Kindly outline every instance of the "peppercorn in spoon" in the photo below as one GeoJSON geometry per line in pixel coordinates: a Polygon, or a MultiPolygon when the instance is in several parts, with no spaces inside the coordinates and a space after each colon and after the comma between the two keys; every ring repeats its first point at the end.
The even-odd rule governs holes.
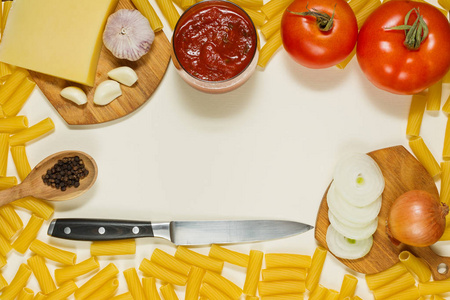
{"type": "Polygon", "coordinates": [[[94,184],[98,172],[96,163],[92,157],[80,151],[71,151],[70,150],[56,153],[47,157],[39,163],[19,185],[13,187],[0,192],[0,206],[5,205],[15,200],[30,196],[46,200],[57,201],[70,200],[84,193],[94,184]]]}

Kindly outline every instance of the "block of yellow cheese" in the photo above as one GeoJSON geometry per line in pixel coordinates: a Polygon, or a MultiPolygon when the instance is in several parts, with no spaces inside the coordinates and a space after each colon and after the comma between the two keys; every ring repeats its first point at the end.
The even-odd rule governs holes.
{"type": "Polygon", "coordinates": [[[13,65],[90,86],[94,84],[96,69],[102,45],[102,35],[107,18],[114,10],[119,0],[14,0],[0,45],[0,61],[13,65]]]}

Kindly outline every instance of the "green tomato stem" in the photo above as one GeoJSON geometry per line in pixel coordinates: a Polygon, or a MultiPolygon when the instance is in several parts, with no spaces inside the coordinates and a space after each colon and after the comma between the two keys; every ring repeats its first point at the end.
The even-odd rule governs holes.
{"type": "Polygon", "coordinates": [[[301,16],[312,16],[316,18],[316,22],[320,31],[326,31],[324,32],[331,30],[333,26],[334,16],[335,15],[336,3],[335,5],[332,16],[330,16],[326,13],[320,11],[314,8],[310,9],[308,7],[308,3],[306,6],[307,11],[303,12],[297,12],[291,11],[288,9],[286,10],[290,13],[301,16]]]}

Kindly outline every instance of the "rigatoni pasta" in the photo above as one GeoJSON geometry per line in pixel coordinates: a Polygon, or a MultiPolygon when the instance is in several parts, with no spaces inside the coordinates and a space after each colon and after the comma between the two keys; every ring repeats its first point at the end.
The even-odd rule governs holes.
{"type": "Polygon", "coordinates": [[[12,250],[12,247],[8,240],[2,235],[0,235],[0,253],[1,255],[6,257],[8,253],[12,250]]]}
{"type": "Polygon", "coordinates": [[[263,296],[262,295],[261,300],[303,300],[304,298],[304,294],[283,294],[279,295],[275,295],[263,296]]]}
{"type": "Polygon", "coordinates": [[[245,281],[243,291],[246,295],[255,296],[258,286],[264,255],[264,253],[258,250],[251,250],[249,257],[249,263],[247,269],[245,281]]]}
{"type": "Polygon", "coordinates": [[[16,233],[6,220],[0,215],[0,234],[4,236],[6,239],[11,240],[11,239],[15,234],[16,233]]]}
{"type": "Polygon", "coordinates": [[[409,111],[407,124],[406,133],[407,136],[419,136],[424,113],[426,104],[426,97],[421,94],[414,94],[412,98],[409,111]]]}
{"type": "Polygon", "coordinates": [[[135,268],[130,268],[123,271],[123,273],[125,278],[128,286],[128,288],[132,295],[135,300],[145,300],[145,296],[143,288],[138,275],[135,268]]]}
{"type": "Polygon", "coordinates": [[[136,241],[133,239],[123,239],[125,240],[102,241],[96,241],[91,243],[90,250],[92,256],[96,256],[119,255],[131,255],[136,253],[136,241]]]}
{"type": "Polygon", "coordinates": [[[2,275],[0,272],[0,291],[1,291],[6,287],[8,286],[8,282],[6,280],[2,275]]]}
{"type": "Polygon", "coordinates": [[[31,167],[28,160],[26,152],[25,146],[13,146],[15,147],[11,147],[11,152],[14,163],[16,167],[19,178],[23,181],[28,175],[31,171],[31,167]]]}
{"type": "Polygon", "coordinates": [[[281,20],[285,10],[281,10],[280,12],[276,14],[276,15],[261,26],[260,29],[261,32],[266,39],[267,40],[268,39],[281,28],[281,20]]]}
{"type": "Polygon", "coordinates": [[[280,253],[266,253],[265,256],[266,268],[281,268],[285,267],[298,268],[310,268],[311,266],[312,260],[311,256],[305,255],[296,254],[280,253]]]}
{"type": "Polygon", "coordinates": [[[30,289],[26,287],[22,289],[17,298],[17,300],[32,300],[34,297],[34,292],[30,289]]]}
{"type": "Polygon", "coordinates": [[[44,294],[48,294],[56,290],[56,286],[51,275],[49,270],[45,263],[45,259],[38,255],[34,255],[27,260],[29,266],[33,272],[34,275],[38,282],[40,287],[44,294]]]}
{"type": "Polygon", "coordinates": [[[311,294],[309,298],[311,300],[320,300],[324,298],[328,292],[327,288],[326,288],[320,284],[311,292],[311,294]]]}
{"type": "Polygon", "coordinates": [[[374,298],[377,300],[386,298],[407,289],[415,285],[415,280],[413,276],[408,272],[393,280],[385,285],[373,290],[374,298]]]}
{"type": "Polygon", "coordinates": [[[124,293],[111,298],[111,300],[134,300],[130,292],[126,292],[124,293]]]}
{"type": "Polygon", "coordinates": [[[16,232],[21,229],[22,229],[23,225],[23,223],[20,217],[15,210],[11,205],[6,205],[1,207],[0,208],[0,216],[6,220],[12,229],[16,232]]]}
{"type": "Polygon", "coordinates": [[[48,221],[53,214],[54,212],[54,208],[47,203],[39,199],[32,197],[26,197],[15,201],[11,203],[13,206],[20,207],[26,209],[30,211],[34,214],[48,221]]]}
{"type": "MultiPolygon", "coordinates": [[[[18,182],[16,177],[14,176],[7,176],[5,177],[1,177],[0,180],[0,190],[2,190],[10,188],[16,185],[17,185],[18,182]]],[[[0,209],[1,209],[5,206],[1,206],[0,209]]]]}
{"type": "Polygon", "coordinates": [[[35,82],[28,78],[25,78],[21,83],[18,88],[11,96],[6,102],[6,103],[2,105],[2,109],[5,116],[10,117],[16,116],[22,108],[25,103],[28,99],[34,89],[36,85],[35,82]]]}
{"type": "Polygon", "coordinates": [[[42,225],[44,220],[34,214],[33,213],[30,219],[24,229],[20,234],[17,239],[13,242],[12,247],[17,251],[20,253],[24,254],[29,247],[31,243],[35,240],[42,225]]]}
{"type": "Polygon", "coordinates": [[[8,159],[9,147],[9,134],[7,133],[0,133],[0,175],[2,177],[6,177],[8,159]]]}
{"type": "Polygon", "coordinates": [[[223,268],[224,262],[205,255],[203,255],[194,251],[190,250],[183,246],[178,246],[175,253],[175,257],[187,263],[204,269],[209,270],[220,273],[223,268]]]}
{"type": "Polygon", "coordinates": [[[394,280],[398,278],[409,271],[406,268],[403,264],[399,262],[393,266],[388,269],[378,273],[367,275],[365,276],[366,282],[370,290],[374,290],[389,283],[394,280]]]}
{"type": "Polygon", "coordinates": [[[356,46],[355,46],[351,53],[342,61],[335,66],[339,68],[340,69],[344,69],[353,58],[355,56],[356,52],[356,46]]]}
{"type": "Polygon", "coordinates": [[[242,295],[243,291],[241,288],[229,280],[222,276],[214,272],[208,271],[207,271],[203,278],[203,282],[207,283],[218,289],[225,294],[229,296],[229,297],[233,299],[237,299],[242,295]]]}
{"type": "Polygon", "coordinates": [[[29,74],[28,71],[22,68],[16,68],[13,73],[9,76],[3,85],[0,85],[0,105],[4,105],[10,98],[18,89],[22,82],[26,79],[29,74]]]}
{"type": "Polygon", "coordinates": [[[180,17],[180,15],[171,0],[156,0],[157,3],[161,11],[165,17],[173,31],[175,27],[177,22],[180,17]]]}
{"type": "Polygon", "coordinates": [[[54,275],[55,275],[55,279],[58,285],[60,285],[65,282],[71,280],[95,270],[101,267],[96,257],[91,257],[77,264],[58,269],[56,269],[54,275]]]}
{"type": "Polygon", "coordinates": [[[441,180],[440,197],[440,201],[448,205],[450,204],[450,161],[444,161],[440,163],[441,171],[441,180]]]}
{"type": "Polygon", "coordinates": [[[0,120],[0,132],[3,133],[15,133],[24,129],[28,128],[28,118],[25,116],[12,116],[14,117],[9,117],[1,119],[0,120]]]}
{"type": "Polygon", "coordinates": [[[170,284],[166,284],[161,287],[160,290],[165,300],[177,300],[179,299],[175,292],[175,291],[172,285],[170,284]]]}
{"type": "Polygon", "coordinates": [[[0,269],[6,265],[7,263],[6,257],[2,255],[0,255],[0,269]]]}
{"type": "Polygon", "coordinates": [[[306,287],[309,291],[313,291],[315,289],[319,282],[325,260],[326,259],[327,251],[325,248],[321,247],[317,247],[312,257],[311,263],[311,267],[309,269],[306,279],[306,287]]]}
{"type": "Polygon", "coordinates": [[[163,25],[160,19],[151,5],[148,0],[132,0],[132,1],[134,5],[149,21],[150,25],[154,32],[160,31],[163,27],[163,25]]]}
{"type": "MultiPolygon", "coordinates": [[[[109,300],[114,294],[118,288],[119,284],[119,280],[115,278],[108,280],[105,284],[104,284],[86,299],[87,300],[109,300]]],[[[133,298],[136,300],[139,298],[133,298]]]]}
{"type": "Polygon", "coordinates": [[[139,266],[139,270],[143,272],[147,276],[154,277],[169,283],[176,285],[182,286],[186,285],[187,280],[187,276],[180,274],[168,269],[158,265],[145,258],[144,258],[139,266]]]}
{"type": "Polygon", "coordinates": [[[261,11],[266,15],[269,20],[289,5],[292,1],[293,0],[270,0],[265,4],[261,7],[261,11]]]}
{"type": "Polygon", "coordinates": [[[432,111],[439,111],[440,109],[442,93],[442,80],[441,80],[436,83],[430,86],[426,95],[427,109],[427,110],[432,111]]]}
{"type": "Polygon", "coordinates": [[[339,300],[341,300],[345,298],[346,297],[353,297],[355,292],[358,281],[358,279],[352,275],[346,274],[344,276],[339,295],[339,300]]]}
{"type": "MultiPolygon", "coordinates": [[[[63,284],[57,289],[51,293],[47,295],[46,300],[59,300],[64,299],[68,297],[77,291],[77,286],[74,281],[68,281],[63,284]]],[[[74,297],[77,299],[79,298],[74,297]]]]}
{"type": "Polygon", "coordinates": [[[381,4],[380,0],[368,0],[365,4],[358,12],[356,15],[357,22],[358,26],[358,28],[361,28],[362,25],[370,14],[379,6],[381,5],[381,4]]]}
{"type": "Polygon", "coordinates": [[[431,271],[429,267],[420,259],[418,258],[408,251],[402,251],[399,255],[399,259],[412,274],[416,275],[420,283],[421,282],[428,282],[431,278],[431,271]]]}
{"type": "Polygon", "coordinates": [[[367,2],[367,0],[350,0],[348,3],[349,5],[352,9],[355,14],[357,14],[364,6],[367,2]]]}
{"type": "Polygon", "coordinates": [[[421,136],[413,138],[408,142],[411,148],[416,157],[422,164],[428,172],[432,177],[438,176],[441,172],[440,167],[436,160],[429,149],[426,145],[421,136]]]}
{"type": "Polygon", "coordinates": [[[20,292],[26,285],[32,272],[31,270],[26,264],[22,263],[19,267],[14,277],[8,286],[3,289],[1,297],[2,300],[11,300],[15,299],[20,292]]]}
{"type": "Polygon", "coordinates": [[[258,284],[258,289],[259,295],[264,296],[272,295],[287,294],[297,294],[304,293],[306,289],[305,282],[303,281],[260,281],[258,284]]]}
{"type": "Polygon", "coordinates": [[[76,253],[60,249],[56,247],[52,246],[37,239],[35,239],[30,246],[30,250],[37,254],[41,256],[49,259],[53,261],[61,263],[65,265],[74,265],[76,262],[76,257],[77,257],[76,253]]]}
{"type": "Polygon", "coordinates": [[[268,281],[289,280],[295,280],[304,281],[306,280],[306,276],[307,274],[306,269],[298,268],[273,268],[269,269],[263,269],[262,272],[262,277],[264,281],[268,281]]]}
{"type": "Polygon", "coordinates": [[[156,285],[156,279],[153,277],[145,277],[143,278],[142,279],[142,286],[143,284],[144,293],[147,299],[157,300],[161,300],[156,285]]]}
{"type": "Polygon", "coordinates": [[[449,279],[427,282],[418,284],[418,287],[420,295],[430,295],[446,293],[450,291],[450,277],[449,279]]]}
{"type": "MultiPolygon", "coordinates": [[[[85,283],[76,290],[74,295],[76,300],[81,300],[85,299],[93,293],[104,284],[111,279],[116,276],[119,272],[116,266],[112,263],[110,263],[96,274],[93,276],[85,283]]],[[[70,282],[72,281],[67,281],[70,282]]]]}
{"type": "MultiPolygon", "coordinates": [[[[197,267],[193,266],[190,272],[189,273],[186,286],[185,299],[186,300],[197,300],[199,299],[200,291],[201,284],[205,274],[205,270],[197,267]]],[[[151,299],[155,298],[151,298],[147,297],[147,298],[151,299]]]]}
{"type": "Polygon", "coordinates": [[[277,50],[282,46],[281,31],[279,30],[271,36],[260,50],[258,61],[258,66],[265,68],[265,67],[270,59],[277,50]]]}
{"type": "Polygon", "coordinates": [[[150,260],[155,263],[163,267],[186,276],[188,276],[190,269],[191,271],[191,266],[183,261],[178,259],[162,250],[158,248],[156,248],[153,252],[150,260]]]}
{"type": "Polygon", "coordinates": [[[54,124],[51,118],[47,118],[32,126],[17,133],[11,136],[10,141],[11,146],[23,145],[33,140],[42,136],[55,128],[54,124]]]}
{"type": "Polygon", "coordinates": [[[400,292],[391,296],[384,298],[384,300],[404,300],[417,299],[420,297],[419,290],[416,286],[412,286],[408,288],[403,290],[400,292]]]}
{"type": "Polygon", "coordinates": [[[200,295],[206,298],[206,299],[225,300],[232,300],[228,296],[219,290],[207,283],[203,283],[200,289],[200,295]]]}
{"type": "Polygon", "coordinates": [[[231,264],[237,265],[243,267],[248,267],[249,255],[231,250],[218,245],[213,244],[210,248],[209,255],[209,256],[218,260],[227,262],[231,264]]]}

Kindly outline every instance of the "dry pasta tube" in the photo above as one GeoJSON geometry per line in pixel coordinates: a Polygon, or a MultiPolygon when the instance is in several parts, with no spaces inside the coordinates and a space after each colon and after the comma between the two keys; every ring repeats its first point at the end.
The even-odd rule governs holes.
{"type": "Polygon", "coordinates": [[[442,111],[448,114],[450,113],[450,94],[449,96],[444,104],[442,108],[442,111]]]}
{"type": "Polygon", "coordinates": [[[261,300],[302,300],[304,299],[304,295],[302,294],[281,294],[283,295],[277,295],[263,296],[262,295],[261,300]]]}
{"type": "Polygon", "coordinates": [[[262,270],[262,277],[264,281],[268,281],[289,280],[294,280],[305,281],[306,279],[306,273],[307,275],[306,269],[298,268],[272,268],[270,269],[266,269],[262,270]]]}
{"type": "Polygon", "coordinates": [[[282,46],[281,31],[279,30],[271,36],[271,37],[264,45],[261,49],[259,55],[258,62],[258,66],[265,68],[268,62],[275,52],[282,46]]]}
{"type": "Polygon", "coordinates": [[[41,256],[49,259],[56,262],[59,262],[65,265],[74,265],[76,262],[76,257],[77,257],[76,253],[71,252],[60,249],[56,247],[52,246],[37,239],[35,239],[30,246],[30,250],[37,254],[41,256]]]}
{"type": "Polygon", "coordinates": [[[175,253],[175,257],[187,263],[204,269],[213,271],[219,273],[223,270],[224,262],[196,252],[188,249],[182,246],[178,246],[175,253]]]}
{"type": "Polygon", "coordinates": [[[344,276],[340,291],[339,299],[341,300],[345,298],[346,297],[353,297],[355,292],[358,281],[358,279],[352,275],[346,274],[344,276]]]}
{"type": "Polygon", "coordinates": [[[15,299],[23,288],[25,287],[32,272],[31,270],[26,264],[22,263],[19,267],[19,268],[16,274],[8,286],[4,288],[1,297],[2,300],[11,300],[15,299]]]}
{"type": "Polygon", "coordinates": [[[8,240],[6,240],[6,238],[1,235],[0,236],[0,253],[1,255],[6,257],[8,253],[12,250],[12,247],[8,240]]]}
{"type": "Polygon", "coordinates": [[[9,145],[9,134],[7,133],[0,133],[0,176],[2,177],[6,176],[8,159],[9,145]]]}
{"type": "Polygon", "coordinates": [[[132,295],[135,300],[145,300],[145,297],[143,288],[136,270],[135,268],[128,268],[130,269],[126,269],[123,273],[127,283],[129,291],[130,291],[132,295]]]}
{"type": "MultiPolygon", "coordinates": [[[[446,75],[444,75],[443,79],[442,77],[442,82],[447,84],[450,83],[450,71],[448,71],[446,75]]],[[[440,6],[444,6],[440,3],[442,2],[443,3],[445,2],[446,4],[447,2],[448,7],[446,7],[445,7],[448,12],[450,9],[448,8],[449,6],[450,8],[450,0],[438,0],[438,3],[442,5],[440,6]]]]}
{"type": "Polygon", "coordinates": [[[352,60],[356,53],[356,46],[355,46],[351,53],[342,61],[338,64],[336,66],[340,69],[345,69],[345,68],[351,60],[352,60]]]}
{"type": "Polygon", "coordinates": [[[320,284],[312,291],[312,292],[309,298],[309,299],[314,300],[320,300],[324,298],[328,292],[327,288],[326,288],[320,284]]]}
{"type": "Polygon", "coordinates": [[[281,294],[297,294],[304,293],[306,289],[304,281],[260,281],[258,284],[258,289],[260,296],[276,295],[281,294]]]}
{"type": "MultiPolygon", "coordinates": [[[[89,296],[95,291],[108,281],[117,275],[119,271],[116,266],[112,263],[111,263],[101,270],[75,291],[75,300],[81,300],[85,299],[89,296]]],[[[72,281],[67,281],[70,282],[72,281]]]]}
{"type": "Polygon", "coordinates": [[[408,251],[404,251],[399,254],[399,259],[411,273],[416,275],[420,283],[421,282],[428,282],[431,278],[431,271],[429,267],[420,259],[415,256],[408,251]]]}
{"type": "Polygon", "coordinates": [[[161,266],[173,271],[181,274],[187,277],[191,269],[191,266],[183,261],[182,261],[167,253],[160,249],[156,248],[153,252],[151,257],[151,261],[161,266]]]}
{"type": "Polygon", "coordinates": [[[50,273],[48,268],[45,263],[45,260],[42,256],[35,255],[27,260],[28,265],[31,269],[40,286],[41,290],[44,294],[48,294],[56,290],[56,286],[50,273]]]}
{"type": "Polygon", "coordinates": [[[207,283],[203,283],[200,289],[200,295],[206,298],[206,299],[225,300],[232,300],[228,296],[219,290],[207,283]]]}
{"type": "Polygon", "coordinates": [[[6,220],[1,216],[0,217],[0,234],[2,234],[6,239],[11,240],[12,238],[15,234],[16,233],[6,220]]]}
{"type": "Polygon", "coordinates": [[[398,263],[386,270],[381,272],[365,276],[366,282],[370,290],[374,290],[382,286],[387,284],[392,281],[398,278],[402,275],[408,272],[405,266],[402,263],[398,263]]]}
{"type": "Polygon", "coordinates": [[[196,0],[181,0],[181,3],[180,4],[182,9],[185,10],[196,3],[196,0]]]}
{"type": "Polygon", "coordinates": [[[136,253],[136,241],[133,239],[123,239],[125,240],[105,241],[98,241],[91,243],[90,250],[92,256],[120,255],[131,255],[136,253]]]}
{"type": "Polygon", "coordinates": [[[1,27],[1,34],[3,37],[3,33],[7,22],[7,20],[12,3],[6,2],[3,5],[3,9],[1,27]]]}
{"type": "Polygon", "coordinates": [[[59,287],[58,289],[47,295],[46,300],[56,300],[65,299],[74,293],[78,288],[74,281],[68,281],[59,287]]]}
{"type": "Polygon", "coordinates": [[[165,17],[169,24],[173,31],[175,27],[177,22],[180,17],[180,14],[179,14],[171,0],[156,0],[157,3],[161,11],[165,17]]]}
{"type": "Polygon", "coordinates": [[[33,300],[44,300],[48,297],[46,295],[41,292],[38,292],[35,296],[33,300]]]}
{"type": "Polygon", "coordinates": [[[0,86],[0,105],[4,105],[10,98],[18,89],[19,87],[25,80],[29,74],[28,71],[22,68],[16,68],[12,74],[10,75],[2,86],[0,86]]]}
{"type": "Polygon", "coordinates": [[[19,294],[17,298],[19,300],[32,300],[34,297],[34,292],[30,289],[26,287],[24,287],[19,294]]]}
{"type": "MultiPolygon", "coordinates": [[[[13,71],[10,65],[6,64],[7,63],[0,62],[0,81],[4,81],[5,80],[11,75],[13,71]]],[[[0,13],[1,15],[1,11],[0,13]]]]}
{"type": "Polygon", "coordinates": [[[139,270],[143,272],[146,276],[154,277],[166,282],[176,285],[182,286],[186,285],[187,280],[187,276],[180,274],[158,265],[145,258],[144,258],[139,266],[139,270]]]}
{"type": "Polygon", "coordinates": [[[10,117],[16,116],[20,111],[25,103],[28,99],[36,85],[35,82],[28,78],[26,78],[20,85],[18,88],[5,104],[2,105],[2,109],[5,116],[10,117]]]}
{"type": "Polygon", "coordinates": [[[13,248],[20,253],[24,254],[29,247],[31,243],[35,240],[42,225],[44,220],[34,214],[33,214],[24,229],[17,238],[12,245],[13,248]]]}
{"type": "Polygon", "coordinates": [[[421,137],[420,136],[414,138],[409,141],[409,144],[412,150],[416,157],[419,161],[425,168],[432,177],[438,176],[441,172],[440,167],[436,160],[430,151],[421,137]]]}
{"type": "Polygon", "coordinates": [[[325,248],[321,247],[317,247],[313,255],[311,263],[311,266],[308,272],[306,279],[306,287],[309,291],[313,291],[315,289],[319,282],[325,260],[326,259],[327,251],[325,248]]]}
{"type": "Polygon", "coordinates": [[[426,97],[420,94],[416,94],[412,96],[412,98],[408,118],[406,133],[407,136],[419,136],[424,113],[426,104],[426,97]]]}
{"type": "Polygon", "coordinates": [[[377,7],[381,5],[381,4],[380,0],[368,0],[366,3],[356,15],[357,22],[358,26],[358,28],[362,28],[361,27],[367,18],[377,7]]]}
{"type": "Polygon", "coordinates": [[[130,292],[126,292],[124,293],[111,298],[111,300],[134,300],[130,292]]]}
{"type": "Polygon", "coordinates": [[[311,256],[305,255],[296,254],[278,253],[269,253],[265,255],[266,266],[269,270],[269,268],[281,268],[285,267],[298,268],[310,268],[312,260],[311,256]]]}
{"type": "Polygon", "coordinates": [[[450,159],[450,118],[447,119],[444,141],[443,151],[442,155],[443,159],[447,160],[450,159]]]}
{"type": "Polygon", "coordinates": [[[43,201],[39,199],[32,197],[26,197],[15,201],[11,203],[14,206],[23,208],[30,211],[36,215],[46,220],[49,220],[53,214],[54,210],[50,205],[43,201]]]}
{"type": "Polygon", "coordinates": [[[144,293],[147,299],[157,300],[161,300],[156,285],[156,279],[153,277],[145,277],[143,278],[142,279],[142,286],[143,284],[144,293]]]}
{"type": "Polygon", "coordinates": [[[283,9],[272,18],[265,23],[260,28],[260,30],[263,35],[266,39],[267,40],[268,39],[281,28],[281,23],[282,17],[284,13],[284,9],[283,9]]]}
{"type": "Polygon", "coordinates": [[[15,147],[11,147],[11,152],[14,163],[16,167],[19,178],[23,181],[28,175],[31,171],[31,167],[28,160],[26,152],[25,146],[13,146],[15,147]]]}
{"type": "Polygon", "coordinates": [[[246,267],[248,266],[249,256],[249,255],[242,253],[241,253],[213,244],[210,248],[209,255],[210,257],[236,265],[247,268],[246,267]]]}
{"type": "Polygon", "coordinates": [[[15,232],[19,231],[23,227],[23,223],[20,217],[15,210],[11,205],[6,205],[1,207],[0,208],[0,216],[6,220],[10,226],[14,231],[15,232]]]}
{"type": "MultiPolygon", "coordinates": [[[[118,288],[119,284],[119,283],[118,279],[114,278],[108,281],[103,285],[87,298],[85,299],[88,300],[107,300],[111,299],[111,298],[118,288]]],[[[139,298],[135,298],[133,299],[137,299],[139,298]]]]}
{"type": "Polygon", "coordinates": [[[2,291],[6,286],[7,288],[8,284],[4,277],[3,277],[1,273],[0,274],[0,291],[2,291]]]}
{"type": "Polygon", "coordinates": [[[442,280],[423,283],[419,283],[418,286],[419,291],[420,295],[429,295],[440,294],[445,293],[450,291],[450,278],[448,279],[442,280]]]}
{"type": "MultiPolygon", "coordinates": [[[[199,299],[200,292],[200,288],[205,274],[205,270],[197,267],[193,266],[190,272],[187,280],[185,296],[185,300],[195,300],[199,299]]],[[[148,298],[151,299],[155,299],[153,298],[148,298]]]]}
{"type": "Polygon", "coordinates": [[[5,133],[15,133],[24,129],[28,128],[28,118],[25,116],[14,116],[8,118],[0,119],[0,132],[5,133]]]}
{"type": "Polygon", "coordinates": [[[445,300],[445,299],[438,295],[433,295],[432,299],[435,300],[445,300]]]}
{"type": "Polygon", "coordinates": [[[54,275],[55,275],[55,279],[58,285],[60,285],[65,282],[76,278],[80,276],[88,273],[99,268],[100,266],[98,261],[96,257],[92,257],[79,263],[72,266],[68,266],[60,269],[56,269],[54,275]]]}
{"type": "Polygon", "coordinates": [[[261,10],[266,16],[269,20],[273,17],[278,13],[287,7],[292,1],[293,0],[271,0],[264,4],[261,8],[261,10]]]}
{"type": "Polygon", "coordinates": [[[359,12],[364,6],[367,2],[369,0],[350,0],[348,3],[349,5],[352,9],[355,14],[359,12]]]}
{"type": "Polygon", "coordinates": [[[415,285],[415,280],[413,276],[408,272],[396,279],[385,285],[373,290],[374,298],[377,300],[386,298],[402,291],[415,285]]]}
{"type": "MultiPolygon", "coordinates": [[[[0,180],[0,190],[2,190],[10,188],[16,185],[17,185],[18,182],[16,177],[14,176],[7,176],[5,177],[1,177],[0,180]]],[[[3,208],[2,206],[0,209],[3,208]]]]}
{"type": "Polygon", "coordinates": [[[205,282],[220,290],[222,292],[227,295],[231,298],[234,299],[238,299],[242,295],[243,291],[241,288],[229,280],[222,276],[216,273],[209,271],[207,271],[203,278],[203,282],[205,282]]]}
{"type": "Polygon", "coordinates": [[[177,300],[179,299],[175,292],[175,291],[172,285],[168,284],[161,286],[160,290],[165,300],[177,300]]]}
{"type": "Polygon", "coordinates": [[[38,123],[11,136],[10,143],[11,147],[13,146],[24,145],[24,144],[42,136],[55,128],[53,121],[49,118],[46,118],[38,123]]]}
{"type": "Polygon", "coordinates": [[[0,255],[0,269],[6,265],[7,263],[6,257],[2,255],[0,255]]]}
{"type": "Polygon", "coordinates": [[[439,81],[428,88],[428,91],[426,95],[427,106],[427,110],[432,111],[438,111],[440,110],[442,91],[442,82],[441,80],[439,81]]]}
{"type": "Polygon", "coordinates": [[[412,286],[408,288],[403,290],[398,293],[384,299],[385,300],[414,300],[418,299],[420,295],[419,292],[418,288],[416,286],[412,286]]]}
{"type": "Polygon", "coordinates": [[[151,5],[148,0],[132,0],[132,1],[134,5],[149,21],[150,25],[154,32],[160,31],[163,27],[163,25],[160,19],[151,5]]]}
{"type": "Polygon", "coordinates": [[[264,254],[262,251],[255,250],[251,250],[249,257],[249,263],[247,269],[245,281],[243,291],[246,295],[255,296],[258,286],[264,254]]]}
{"type": "Polygon", "coordinates": [[[324,300],[338,300],[339,298],[339,292],[335,290],[331,289],[328,289],[326,294],[324,298],[324,300]]]}
{"type": "Polygon", "coordinates": [[[251,8],[247,8],[243,7],[243,9],[249,16],[252,20],[255,26],[259,27],[263,25],[266,19],[266,16],[262,13],[256,10],[251,8]]]}
{"type": "Polygon", "coordinates": [[[264,5],[264,1],[262,0],[231,0],[231,2],[232,2],[243,8],[249,8],[253,9],[258,10],[264,5]]]}

